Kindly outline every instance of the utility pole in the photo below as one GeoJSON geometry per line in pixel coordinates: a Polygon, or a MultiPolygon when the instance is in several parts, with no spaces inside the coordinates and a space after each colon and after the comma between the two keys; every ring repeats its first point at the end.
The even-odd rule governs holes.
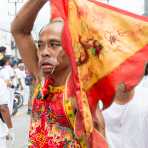
{"type": "Polygon", "coordinates": [[[12,5],[14,5],[14,13],[12,14],[8,12],[10,14],[8,15],[15,16],[16,16],[17,12],[17,8],[18,4],[24,3],[23,2],[23,0],[8,0],[8,3],[12,5]]]}
{"type": "MultiPolygon", "coordinates": [[[[23,2],[23,0],[8,0],[8,2],[10,5],[14,5],[14,10],[12,15],[11,12],[9,12],[7,13],[11,16],[16,16],[17,12],[18,4],[24,3],[23,2]]],[[[15,56],[18,57],[17,50],[14,40],[13,40],[11,36],[11,49],[14,49],[15,51],[15,56]]]]}
{"type": "Polygon", "coordinates": [[[148,16],[148,0],[144,0],[144,15],[147,16],[148,16]]]}
{"type": "Polygon", "coordinates": [[[109,4],[109,0],[106,0],[108,4],[109,4]]]}

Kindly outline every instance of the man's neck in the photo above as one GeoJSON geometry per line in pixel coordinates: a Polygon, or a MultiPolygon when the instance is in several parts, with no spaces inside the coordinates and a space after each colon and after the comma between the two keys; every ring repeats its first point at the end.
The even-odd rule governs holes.
{"type": "Polygon", "coordinates": [[[54,75],[55,85],[55,86],[64,85],[65,85],[66,81],[68,76],[71,71],[71,68],[69,67],[59,72],[54,75]]]}
{"type": "Polygon", "coordinates": [[[134,90],[130,90],[132,91],[126,92],[122,93],[124,92],[120,93],[120,95],[115,96],[114,101],[114,102],[118,104],[123,105],[127,104],[131,99],[132,101],[132,99],[134,95],[134,90]]]}

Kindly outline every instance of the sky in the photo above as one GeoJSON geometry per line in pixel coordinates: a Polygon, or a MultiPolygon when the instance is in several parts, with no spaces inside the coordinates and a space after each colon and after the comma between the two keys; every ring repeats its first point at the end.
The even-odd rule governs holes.
{"type": "Polygon", "coordinates": [[[113,6],[120,7],[122,9],[128,10],[134,13],[139,14],[143,14],[144,12],[143,13],[144,9],[143,11],[144,5],[144,0],[110,0],[110,2],[113,6]]]}

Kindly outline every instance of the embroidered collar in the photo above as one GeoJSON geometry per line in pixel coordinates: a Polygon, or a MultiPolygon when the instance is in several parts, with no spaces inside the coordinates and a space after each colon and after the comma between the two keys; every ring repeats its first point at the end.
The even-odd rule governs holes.
{"type": "Polygon", "coordinates": [[[50,92],[48,93],[59,93],[64,92],[65,85],[64,87],[64,85],[62,86],[55,86],[49,85],[48,91],[50,92]]]}
{"type": "Polygon", "coordinates": [[[39,83],[37,87],[36,94],[37,95],[35,95],[37,99],[46,99],[50,94],[51,96],[56,93],[60,93],[64,92],[65,86],[64,85],[60,86],[53,86],[54,82],[54,80],[50,77],[49,77],[45,79],[43,86],[42,87],[42,83],[39,83]]]}

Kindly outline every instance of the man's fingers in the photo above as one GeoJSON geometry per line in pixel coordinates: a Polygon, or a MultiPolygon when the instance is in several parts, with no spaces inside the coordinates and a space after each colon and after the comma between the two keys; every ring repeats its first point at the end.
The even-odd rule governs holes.
{"type": "Polygon", "coordinates": [[[105,124],[104,119],[102,113],[99,109],[97,109],[95,114],[94,121],[94,126],[105,138],[105,124]]]}

